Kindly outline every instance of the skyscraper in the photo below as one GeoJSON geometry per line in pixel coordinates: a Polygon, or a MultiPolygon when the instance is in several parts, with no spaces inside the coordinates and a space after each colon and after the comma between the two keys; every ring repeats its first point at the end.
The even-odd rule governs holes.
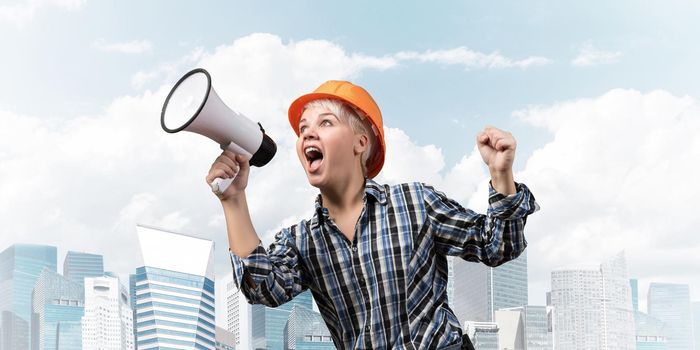
{"type": "Polygon", "coordinates": [[[314,311],[299,305],[295,305],[290,313],[286,324],[284,333],[285,337],[284,344],[284,349],[297,350],[331,350],[336,349],[332,340],[331,335],[320,313],[314,311]]]}
{"type": "Polygon", "coordinates": [[[594,350],[635,350],[634,318],[632,307],[631,294],[624,255],[621,253],[599,265],[584,265],[554,270],[551,275],[552,292],[551,297],[554,310],[554,348],[561,350],[589,349],[594,350]]]}
{"type": "Polygon", "coordinates": [[[636,279],[630,279],[630,284],[632,301],[633,311],[637,311],[639,310],[638,299],[638,280],[636,279]]]}
{"type": "Polygon", "coordinates": [[[518,258],[495,268],[490,267],[480,263],[469,262],[458,258],[453,260],[454,271],[447,273],[454,277],[454,297],[450,305],[460,322],[470,321],[487,322],[493,322],[495,311],[499,309],[517,307],[528,304],[527,266],[527,251],[524,251],[518,258]]]}
{"type": "Polygon", "coordinates": [[[215,289],[213,265],[213,256],[214,245],[212,241],[145,226],[138,224],[137,229],[144,265],[136,269],[135,285],[136,299],[136,322],[137,348],[141,350],[163,348],[215,349],[215,289]]]}
{"type": "Polygon", "coordinates": [[[474,347],[479,350],[497,350],[501,349],[499,342],[499,328],[497,324],[493,322],[480,322],[466,321],[463,327],[465,331],[469,336],[474,347]]]}
{"type": "Polygon", "coordinates": [[[252,349],[282,349],[285,343],[284,330],[291,313],[294,306],[300,306],[306,309],[313,309],[313,299],[310,291],[307,290],[288,302],[275,308],[271,308],[263,305],[252,305],[251,317],[252,349]]]}
{"type": "Polygon", "coordinates": [[[83,350],[135,350],[133,330],[133,314],[129,304],[128,293],[125,287],[119,282],[118,278],[105,276],[103,277],[88,277],[84,279],[85,303],[85,311],[82,321],[82,338],[83,350]]]}
{"type": "Polygon", "coordinates": [[[55,273],[57,264],[57,248],[52,246],[24,244],[16,244],[4,250],[0,255],[0,311],[2,315],[2,331],[0,349],[25,350],[30,348],[31,340],[30,330],[31,326],[32,300],[32,292],[39,276],[46,267],[55,273]]]}
{"type": "Polygon", "coordinates": [[[665,324],[661,321],[640,311],[636,311],[635,316],[636,350],[668,350],[667,339],[665,333],[665,324]]]}
{"type": "Polygon", "coordinates": [[[549,328],[548,320],[547,307],[543,306],[525,305],[527,306],[497,310],[496,313],[496,322],[499,328],[500,349],[548,350],[552,350],[552,333],[549,328]]]}
{"type": "Polygon", "coordinates": [[[694,344],[689,293],[689,286],[685,284],[657,283],[651,283],[650,285],[647,299],[648,303],[648,311],[649,315],[665,323],[665,333],[667,337],[668,345],[668,350],[682,350],[693,349],[694,344]]]}
{"type": "Polygon", "coordinates": [[[63,276],[70,280],[83,286],[83,281],[85,277],[99,277],[104,275],[103,259],[102,255],[78,252],[72,251],[68,251],[65,258],[63,266],[63,276]]]}
{"type": "Polygon", "coordinates": [[[217,325],[229,332],[233,335],[235,345],[237,349],[250,349],[251,333],[250,324],[251,306],[247,301],[242,293],[238,288],[233,280],[233,274],[230,269],[226,269],[221,278],[216,281],[217,287],[217,294],[216,298],[217,304],[216,308],[217,312],[217,325]]]}
{"type": "Polygon", "coordinates": [[[84,313],[84,292],[82,286],[45,267],[36,282],[32,297],[31,350],[76,349],[81,349],[81,332],[80,321],[84,313]]]}

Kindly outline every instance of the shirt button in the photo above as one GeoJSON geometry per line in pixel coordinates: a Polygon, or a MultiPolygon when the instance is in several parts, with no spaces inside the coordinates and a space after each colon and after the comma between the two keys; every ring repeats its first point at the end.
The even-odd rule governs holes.
{"type": "Polygon", "coordinates": [[[357,252],[357,246],[352,246],[352,250],[353,252],[357,252]]]}
{"type": "Polygon", "coordinates": [[[371,328],[370,326],[366,326],[365,329],[365,331],[369,332],[371,328]]]}

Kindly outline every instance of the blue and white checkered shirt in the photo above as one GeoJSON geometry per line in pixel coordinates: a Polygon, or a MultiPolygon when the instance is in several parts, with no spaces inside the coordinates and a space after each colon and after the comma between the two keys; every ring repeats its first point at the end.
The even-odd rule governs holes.
{"type": "Polygon", "coordinates": [[[335,346],[341,349],[435,349],[461,343],[462,331],[458,320],[448,305],[446,289],[448,268],[446,256],[450,255],[495,266],[516,258],[525,248],[524,228],[527,216],[540,208],[525,184],[516,184],[517,193],[507,196],[497,193],[490,185],[487,215],[474,213],[431,187],[420,183],[411,183],[392,186],[379,184],[368,178],[365,185],[364,206],[359,218],[353,241],[349,241],[341,232],[320,202],[320,195],[316,202],[316,212],[312,219],[281,230],[267,250],[261,245],[244,260],[231,253],[235,281],[251,303],[275,307],[288,301],[301,292],[310,289],[332,336],[335,346]]]}

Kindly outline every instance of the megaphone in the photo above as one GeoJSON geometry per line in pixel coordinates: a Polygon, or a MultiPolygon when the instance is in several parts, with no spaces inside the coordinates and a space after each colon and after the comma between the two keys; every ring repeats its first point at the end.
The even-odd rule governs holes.
{"type": "MultiPolygon", "coordinates": [[[[177,82],[168,95],[164,103],[161,114],[161,126],[167,133],[176,133],[184,130],[200,134],[209,138],[218,143],[223,150],[230,150],[237,154],[246,155],[251,165],[261,167],[268,163],[274,156],[276,152],[276,144],[265,132],[260,123],[255,123],[243,115],[232,110],[222,101],[213,88],[210,74],[206,70],[199,68],[187,73],[177,82]]],[[[236,177],[228,179],[217,178],[210,185],[215,193],[223,193],[236,177]]]]}

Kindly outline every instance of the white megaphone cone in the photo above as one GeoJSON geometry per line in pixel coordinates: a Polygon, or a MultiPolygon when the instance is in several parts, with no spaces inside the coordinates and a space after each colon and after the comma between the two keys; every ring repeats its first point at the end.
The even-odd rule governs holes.
{"type": "MultiPolygon", "coordinates": [[[[212,139],[220,145],[221,149],[227,149],[237,154],[245,155],[249,160],[249,164],[260,167],[268,163],[276,153],[276,146],[273,140],[266,135],[261,125],[252,121],[243,115],[232,110],[224,104],[213,88],[211,82],[211,77],[205,69],[194,69],[183,76],[175,85],[166,99],[162,109],[161,118],[161,126],[166,132],[175,133],[183,130],[200,134],[212,139]]],[[[213,191],[220,194],[224,192],[235,178],[227,179],[217,178],[210,184],[213,191]]]]}

